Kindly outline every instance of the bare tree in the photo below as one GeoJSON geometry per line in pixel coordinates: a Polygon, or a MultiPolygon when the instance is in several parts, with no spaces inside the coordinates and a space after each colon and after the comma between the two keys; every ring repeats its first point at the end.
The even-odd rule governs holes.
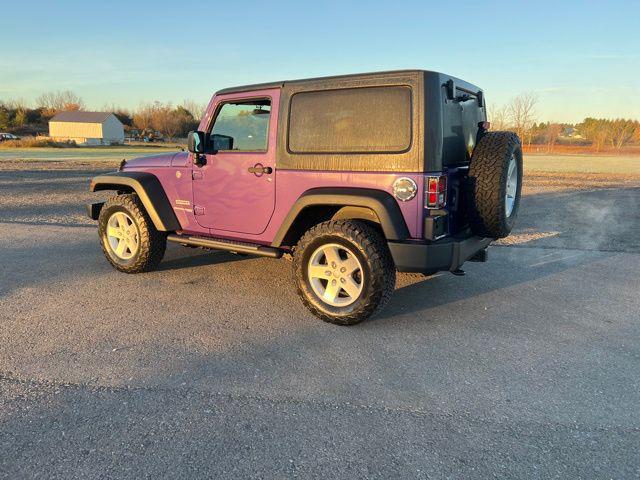
{"type": "Polygon", "coordinates": [[[84,102],[81,97],[70,91],[56,91],[54,92],[46,92],[36,99],[37,106],[43,109],[43,115],[47,116],[51,116],[61,111],[74,110],[82,110],[85,106],[84,102]]]}
{"type": "Polygon", "coordinates": [[[530,131],[535,122],[535,106],[537,102],[537,97],[530,93],[522,93],[511,100],[507,107],[508,118],[515,132],[519,135],[521,139],[529,144],[531,143],[531,136],[530,131]]]}
{"type": "Polygon", "coordinates": [[[153,116],[156,105],[150,104],[141,104],[137,111],[133,115],[133,123],[136,128],[142,131],[152,128],[153,116]]]}
{"type": "Polygon", "coordinates": [[[607,144],[616,149],[619,150],[625,145],[632,141],[635,133],[640,126],[639,121],[620,119],[615,120],[592,118],[587,118],[577,126],[578,131],[587,139],[591,141],[593,148],[597,151],[602,150],[607,144]]]}
{"type": "Polygon", "coordinates": [[[191,99],[186,99],[182,102],[181,106],[186,110],[192,115],[194,119],[199,120],[203,117],[207,107],[207,104],[203,103],[199,103],[191,99]]]}
{"type": "Polygon", "coordinates": [[[620,150],[623,146],[631,141],[638,125],[638,122],[630,120],[618,119],[611,122],[610,134],[612,146],[618,150],[620,150]]]}
{"type": "Polygon", "coordinates": [[[21,107],[21,108],[15,110],[15,114],[12,123],[14,127],[18,127],[19,128],[24,126],[27,122],[27,113],[26,109],[25,109],[21,107]]]}
{"type": "Polygon", "coordinates": [[[492,130],[503,131],[501,130],[506,130],[509,128],[508,119],[509,118],[506,105],[499,107],[493,104],[488,106],[487,113],[487,118],[491,125],[492,130]]]}
{"type": "Polygon", "coordinates": [[[124,126],[131,127],[133,124],[133,117],[131,113],[128,109],[117,106],[113,103],[110,105],[106,104],[102,107],[102,111],[109,112],[113,113],[124,126]]]}
{"type": "Polygon", "coordinates": [[[547,145],[549,151],[552,151],[559,137],[563,130],[563,126],[558,123],[548,123],[545,129],[544,135],[547,145]]]}
{"type": "Polygon", "coordinates": [[[2,102],[6,108],[13,110],[21,110],[26,111],[29,107],[29,103],[23,98],[13,98],[15,99],[10,99],[3,102],[2,102]]]}
{"type": "Polygon", "coordinates": [[[604,144],[605,138],[606,137],[602,136],[602,141],[598,142],[597,134],[603,132],[599,120],[589,117],[584,119],[581,123],[576,126],[576,130],[580,133],[580,135],[591,142],[593,147],[596,151],[600,150],[604,144]]]}
{"type": "Polygon", "coordinates": [[[134,126],[143,132],[152,129],[161,133],[170,139],[174,139],[184,134],[186,130],[193,128],[194,120],[193,116],[187,109],[182,106],[175,108],[170,104],[164,104],[157,101],[152,104],[142,104],[133,116],[133,122],[134,126]]]}
{"type": "Polygon", "coordinates": [[[157,105],[152,114],[152,125],[154,129],[161,132],[171,139],[175,138],[181,129],[182,123],[181,119],[174,111],[170,104],[166,105],[157,105]]]}

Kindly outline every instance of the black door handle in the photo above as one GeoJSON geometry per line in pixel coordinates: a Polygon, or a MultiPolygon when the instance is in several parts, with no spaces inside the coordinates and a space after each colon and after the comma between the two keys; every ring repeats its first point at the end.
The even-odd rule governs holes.
{"type": "Polygon", "coordinates": [[[256,176],[260,176],[264,174],[271,174],[273,170],[271,167],[266,167],[259,163],[251,167],[248,168],[248,172],[251,173],[255,174],[256,176]]]}

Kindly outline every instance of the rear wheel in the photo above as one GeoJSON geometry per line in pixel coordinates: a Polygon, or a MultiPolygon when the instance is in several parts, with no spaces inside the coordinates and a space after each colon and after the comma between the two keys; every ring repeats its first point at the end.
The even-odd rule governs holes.
{"type": "Polygon", "coordinates": [[[136,273],[148,271],[155,269],[163,258],[166,247],[166,235],[156,229],[136,194],[125,194],[110,198],[101,209],[98,221],[102,249],[107,259],[117,270],[127,273],[136,273]]]}
{"type": "Polygon", "coordinates": [[[293,259],[293,271],[299,294],[306,306],[317,316],[327,322],[342,325],[350,325],[358,323],[380,311],[388,301],[395,287],[396,271],[386,242],[382,234],[372,226],[360,221],[343,220],[325,222],[312,228],[303,236],[294,250],[293,259]]]}
{"type": "Polygon", "coordinates": [[[473,151],[469,171],[469,177],[472,182],[473,191],[470,197],[469,220],[472,231],[476,234],[484,237],[501,238],[508,236],[515,223],[519,207],[523,173],[521,144],[517,134],[510,132],[488,132],[482,137],[473,151]]]}

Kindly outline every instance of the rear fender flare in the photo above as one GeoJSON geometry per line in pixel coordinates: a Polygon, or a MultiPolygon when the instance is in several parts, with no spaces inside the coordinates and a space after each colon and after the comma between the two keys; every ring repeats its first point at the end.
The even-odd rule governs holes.
{"type": "MultiPolygon", "coordinates": [[[[273,247],[280,247],[288,232],[296,220],[306,208],[313,206],[344,207],[359,207],[360,212],[367,209],[375,213],[385,236],[387,240],[401,241],[409,238],[409,231],[397,201],[388,193],[381,190],[360,188],[328,187],[311,189],[303,193],[294,204],[280,226],[272,243],[273,247]]],[[[362,214],[356,218],[365,218],[362,214]]]]}
{"type": "Polygon", "coordinates": [[[90,191],[109,190],[125,190],[135,192],[140,199],[155,227],[159,231],[176,231],[181,229],[180,224],[173,210],[165,192],[160,182],[156,176],[150,173],[144,172],[129,172],[123,171],[97,176],[92,179],[90,186],[90,191]]]}

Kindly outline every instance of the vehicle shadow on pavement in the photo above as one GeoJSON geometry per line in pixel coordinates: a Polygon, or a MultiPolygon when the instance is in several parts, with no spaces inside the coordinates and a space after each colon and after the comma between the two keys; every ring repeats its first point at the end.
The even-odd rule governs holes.
{"type": "Polygon", "coordinates": [[[244,256],[222,251],[198,251],[198,249],[191,249],[190,255],[185,255],[167,260],[163,260],[160,264],[157,270],[161,272],[202,266],[222,264],[249,260],[255,257],[244,256]]]}
{"type": "Polygon", "coordinates": [[[15,224],[19,225],[40,226],[72,227],[76,227],[95,228],[94,226],[89,224],[76,222],[61,222],[57,221],[37,220],[32,221],[24,220],[7,220],[0,218],[0,224],[15,224]]]}
{"type": "MultiPolygon", "coordinates": [[[[85,278],[88,284],[103,274],[128,276],[113,269],[103,256],[95,226],[69,223],[43,222],[0,221],[0,232],[8,234],[15,240],[9,245],[3,246],[0,237],[0,272],[7,271],[0,276],[0,299],[20,289],[34,289],[42,285],[46,288],[60,282],[66,282],[85,278]]],[[[169,243],[165,258],[156,272],[134,276],[141,281],[155,275],[163,276],[177,270],[238,262],[252,257],[243,257],[225,252],[208,252],[196,249],[186,249],[169,243]]]]}
{"type": "MultiPolygon", "coordinates": [[[[510,288],[522,284],[536,281],[542,278],[552,276],[577,267],[615,255],[617,253],[550,249],[530,247],[489,247],[489,260],[493,274],[487,275],[485,264],[464,264],[465,276],[455,276],[448,272],[444,272],[397,287],[388,305],[373,321],[389,319],[398,315],[405,315],[472,298],[491,292],[510,288]]],[[[398,279],[402,279],[401,273],[398,279]]]]}
{"type": "Polygon", "coordinates": [[[507,240],[516,240],[521,233],[525,238],[533,233],[534,240],[510,245],[490,247],[488,264],[466,263],[463,267],[467,272],[466,277],[456,277],[446,272],[405,285],[399,284],[388,306],[376,319],[388,319],[396,315],[454,302],[489,292],[506,288],[556,274],[579,265],[614,255],[618,252],[639,253],[640,247],[640,188],[632,187],[542,193],[523,197],[515,229],[507,240]],[[535,233],[553,232],[552,235],[535,238],[535,233]],[[487,269],[497,273],[487,275],[487,269]]]}

